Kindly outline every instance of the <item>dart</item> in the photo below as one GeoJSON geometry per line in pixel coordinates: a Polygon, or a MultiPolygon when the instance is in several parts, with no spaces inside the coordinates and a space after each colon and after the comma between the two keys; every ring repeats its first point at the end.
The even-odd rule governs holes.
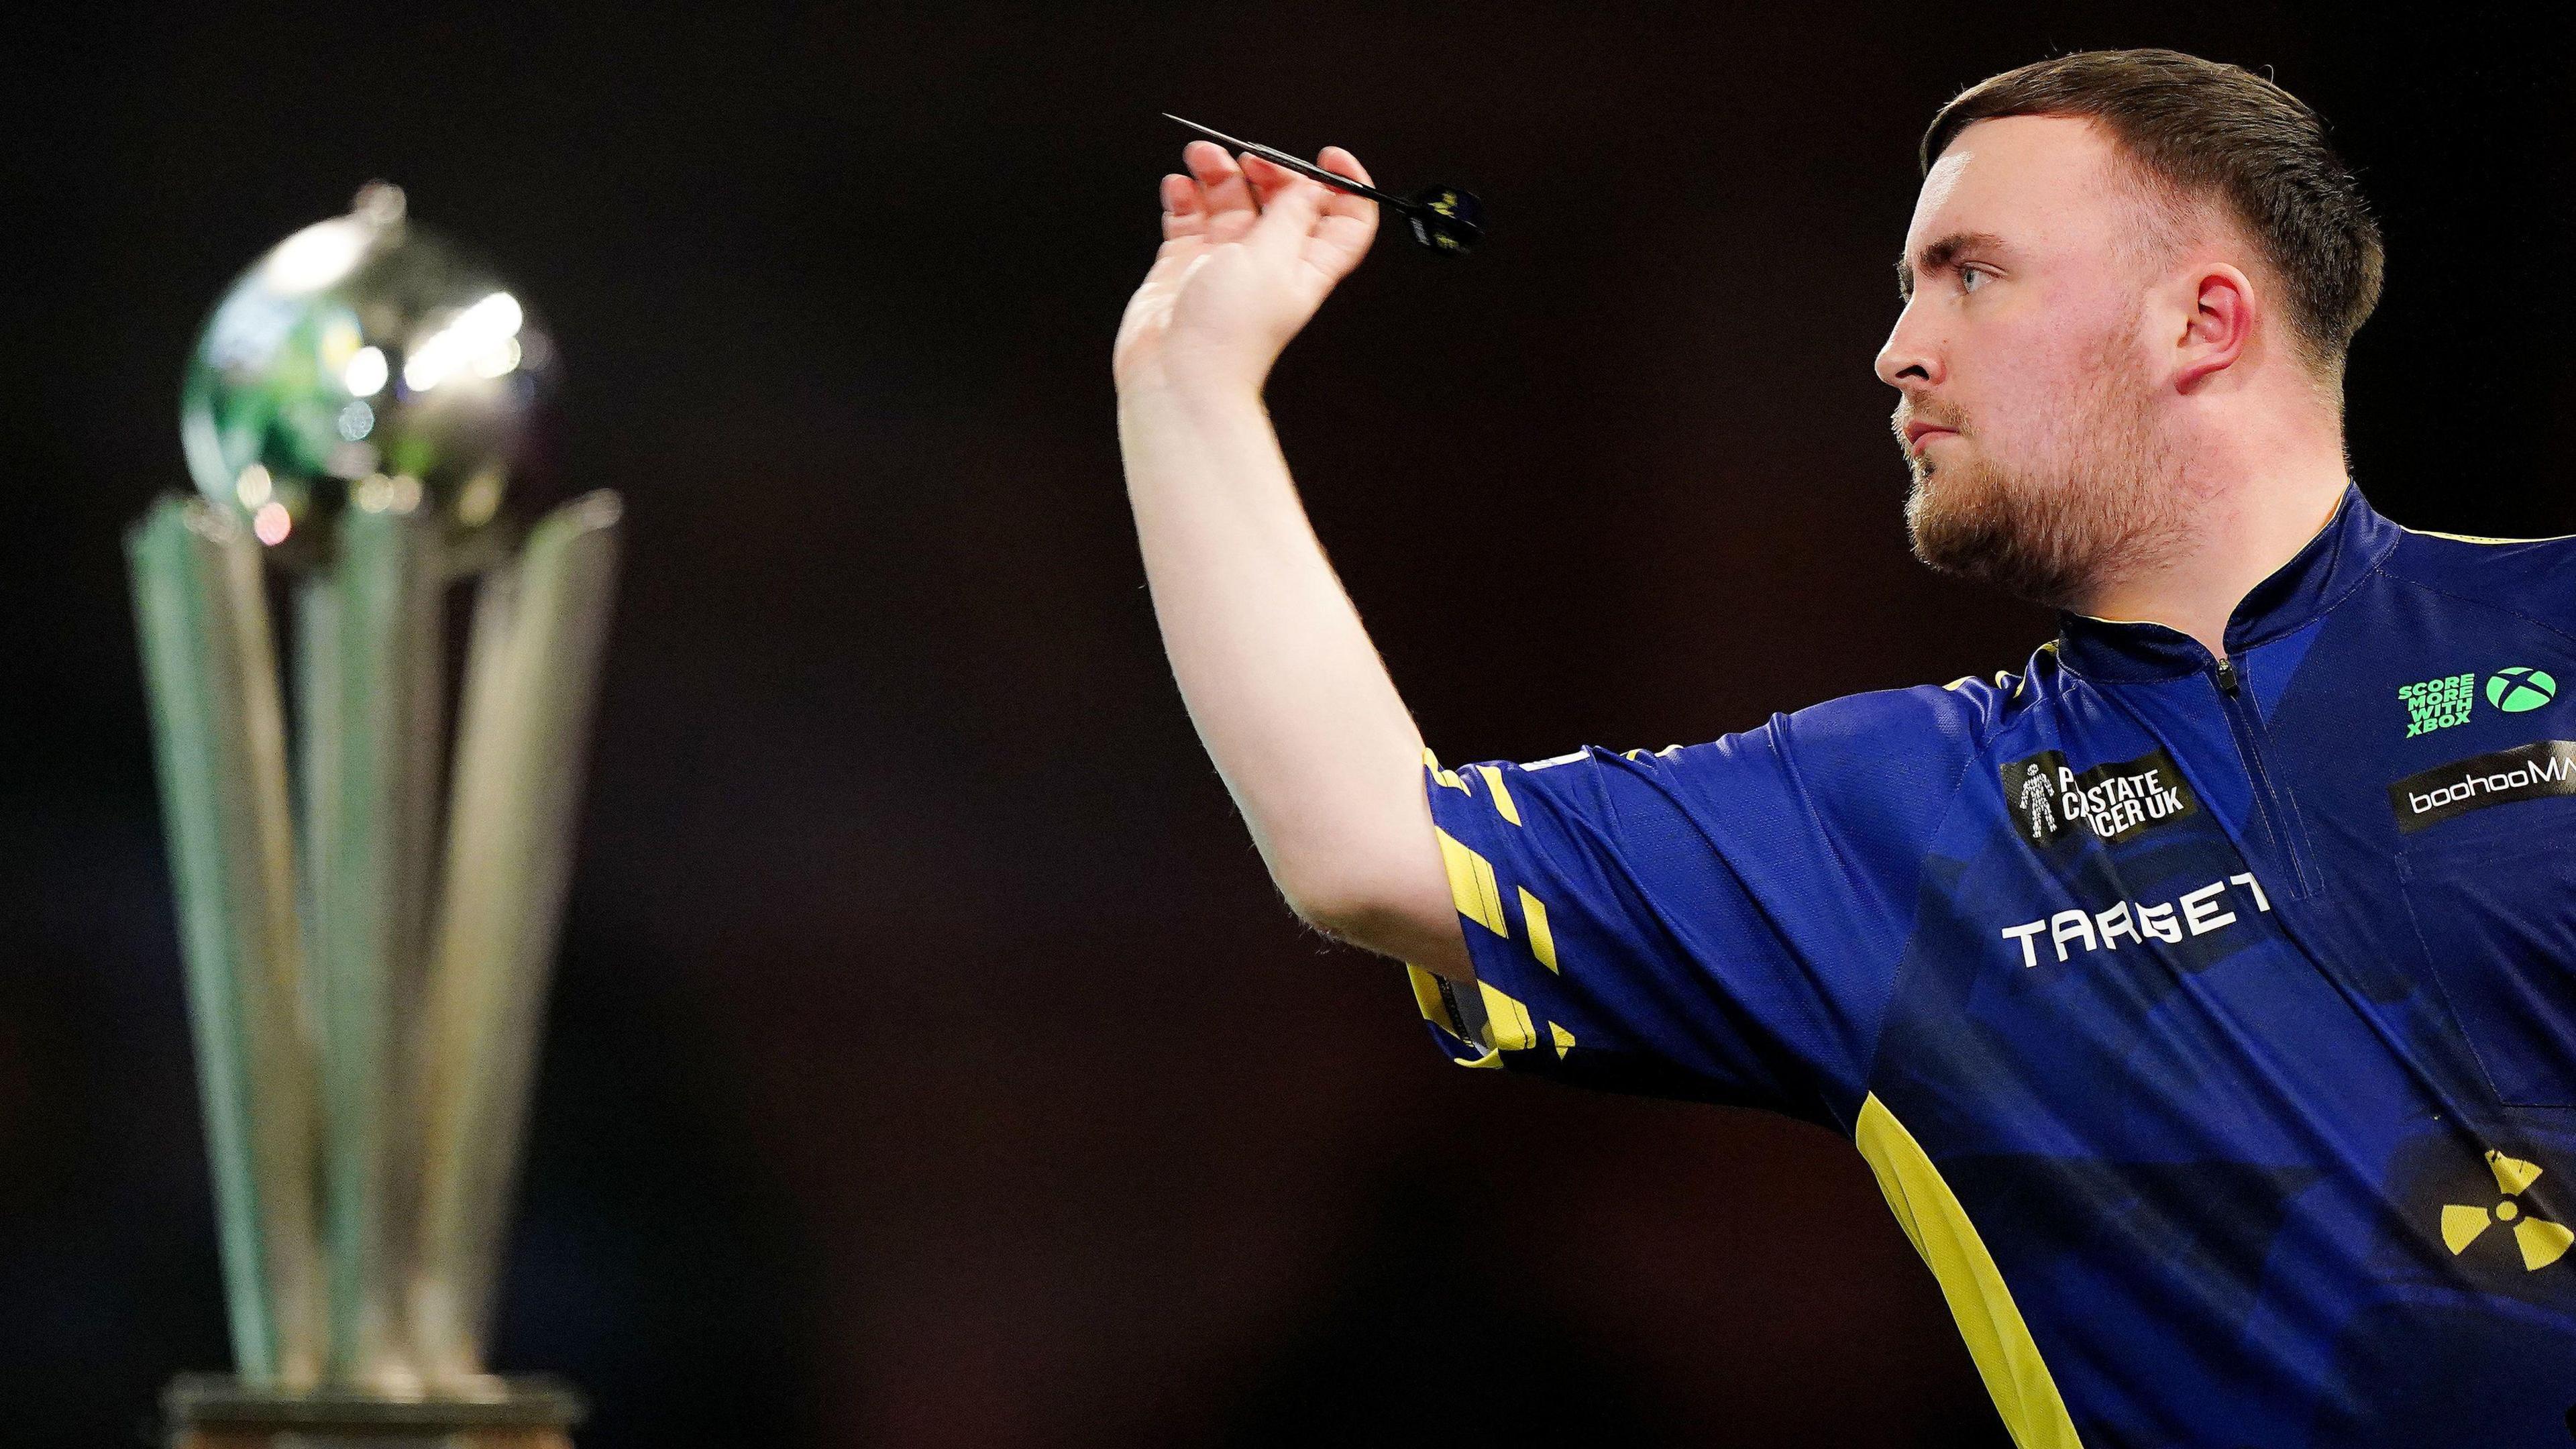
{"type": "Polygon", "coordinates": [[[1406,215],[1418,244],[1440,254],[1463,256],[1472,252],[1483,236],[1483,208],[1474,194],[1450,185],[1434,185],[1417,190],[1409,196],[1398,196],[1334,173],[1286,152],[1233,137],[1169,113],[1162,113],[1168,118],[1232,150],[1248,153],[1339,190],[1371,199],[1406,215]]]}

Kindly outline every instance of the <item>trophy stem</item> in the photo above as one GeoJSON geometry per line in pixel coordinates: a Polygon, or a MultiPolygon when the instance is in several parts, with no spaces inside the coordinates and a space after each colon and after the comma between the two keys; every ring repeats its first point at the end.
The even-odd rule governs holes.
{"type": "Polygon", "coordinates": [[[446,865],[428,1004],[422,1209],[413,1313],[423,1363],[434,1383],[463,1382],[479,1372],[536,1054],[545,993],[569,872],[587,728],[612,600],[621,503],[603,491],[572,501],[536,524],[519,556],[488,573],[479,591],[461,703],[446,865]]]}
{"type": "Polygon", "coordinates": [[[395,1392],[415,1392],[421,1380],[404,1325],[399,1286],[407,1276],[418,1168],[416,1072],[396,1025],[417,1015],[434,833],[443,610],[436,522],[405,512],[352,509],[341,520],[339,546],[330,571],[305,585],[299,605],[306,631],[301,691],[304,708],[311,951],[317,969],[323,1081],[324,1230],[329,1268],[329,1375],[333,1381],[395,1392]]]}
{"type": "Polygon", "coordinates": [[[199,503],[171,499],[157,505],[127,537],[175,882],[209,1151],[216,1187],[221,1255],[235,1355],[245,1380],[291,1388],[313,1385],[322,1368],[320,1271],[314,1227],[314,1062],[296,912],[293,839],[275,651],[258,548],[243,532],[199,503]]]}

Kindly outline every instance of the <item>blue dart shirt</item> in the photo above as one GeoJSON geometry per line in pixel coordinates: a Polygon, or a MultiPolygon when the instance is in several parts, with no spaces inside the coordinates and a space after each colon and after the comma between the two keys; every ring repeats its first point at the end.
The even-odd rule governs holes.
{"type": "Polygon", "coordinates": [[[1462,986],[1411,972],[1433,1034],[1458,1061],[1611,1088],[1774,1109],[1851,1135],[1940,1285],[2016,1443],[2035,1446],[2569,1445],[2576,1400],[2576,608],[2576,540],[2479,540],[2400,529],[2350,491],[2329,526],[2235,611],[2223,661],[2174,629],[2069,616],[2021,675],[1841,698],[1702,745],[1429,770],[1427,789],[1478,980],[1462,986]]]}

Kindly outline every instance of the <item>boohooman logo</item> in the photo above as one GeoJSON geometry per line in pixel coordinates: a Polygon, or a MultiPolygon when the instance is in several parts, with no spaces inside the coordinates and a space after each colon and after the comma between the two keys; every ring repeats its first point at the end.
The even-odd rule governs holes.
{"type": "Polygon", "coordinates": [[[2551,796],[2576,795],[2576,741],[2548,740],[2456,761],[2400,780],[2387,788],[2400,831],[2409,833],[2491,806],[2551,796]]]}

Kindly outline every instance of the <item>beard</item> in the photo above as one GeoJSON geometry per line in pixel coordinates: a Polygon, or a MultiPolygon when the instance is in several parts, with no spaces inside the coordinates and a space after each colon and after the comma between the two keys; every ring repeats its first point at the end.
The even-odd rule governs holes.
{"type": "Polygon", "coordinates": [[[2171,557],[2182,535],[2187,506],[2152,409],[2152,390],[2137,360],[2114,339],[2106,344],[2064,406],[2053,408],[2037,441],[2014,457],[1993,455],[1973,432],[1973,419],[1937,400],[1901,403],[1893,421],[1899,433],[1913,419],[1960,429],[1949,460],[1937,465],[1909,452],[1912,480],[1904,511],[1913,552],[1936,571],[1996,587],[2013,596],[2050,607],[2071,607],[2115,579],[2152,569],[2171,557]]]}

